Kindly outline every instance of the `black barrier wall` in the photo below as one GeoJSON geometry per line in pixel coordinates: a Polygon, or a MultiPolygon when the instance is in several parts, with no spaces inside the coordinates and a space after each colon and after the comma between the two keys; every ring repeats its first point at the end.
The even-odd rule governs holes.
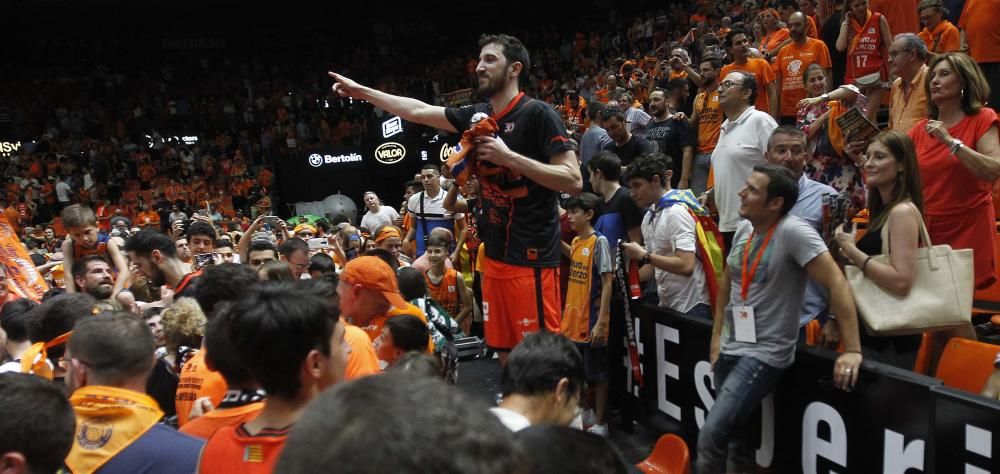
{"type": "MultiPolygon", "coordinates": [[[[846,393],[833,387],[831,374],[836,353],[808,346],[797,351],[795,364],[787,370],[774,392],[761,405],[761,430],[756,462],[769,472],[838,473],[981,473],[1000,472],[1000,402],[944,387],[939,380],[865,360],[856,390],[846,393]]],[[[635,326],[638,334],[643,377],[642,389],[631,383],[627,357],[623,359],[617,380],[625,382],[613,387],[619,400],[627,400],[633,417],[654,432],[675,432],[685,437],[693,458],[696,454],[697,434],[715,397],[708,355],[711,331],[710,321],[691,318],[646,304],[636,310],[635,326]]]]}

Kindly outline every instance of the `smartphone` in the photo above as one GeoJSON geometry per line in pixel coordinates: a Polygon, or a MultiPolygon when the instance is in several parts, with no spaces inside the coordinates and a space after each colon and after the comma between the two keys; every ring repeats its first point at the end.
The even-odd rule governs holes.
{"type": "Polygon", "coordinates": [[[314,250],[323,249],[329,248],[329,243],[327,238],[310,238],[307,242],[310,250],[314,250]]]}
{"type": "Polygon", "coordinates": [[[216,264],[215,257],[215,253],[205,253],[201,254],[194,255],[195,268],[199,269],[204,268],[207,266],[216,264]]]}
{"type": "Polygon", "coordinates": [[[278,226],[281,221],[281,219],[277,216],[269,215],[264,217],[264,222],[268,224],[272,227],[278,227],[278,226]]]}

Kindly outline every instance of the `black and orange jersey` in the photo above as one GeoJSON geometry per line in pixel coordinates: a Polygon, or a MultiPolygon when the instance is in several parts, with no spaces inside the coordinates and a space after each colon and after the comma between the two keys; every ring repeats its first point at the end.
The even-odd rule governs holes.
{"type": "MultiPolygon", "coordinates": [[[[558,212],[556,206],[558,193],[523,177],[529,194],[522,198],[514,198],[498,190],[483,186],[480,198],[482,214],[476,218],[480,237],[490,258],[513,265],[533,267],[557,267],[560,259],[558,212]]],[[[511,150],[531,159],[548,164],[551,157],[571,149],[566,129],[558,113],[544,102],[530,98],[520,92],[503,111],[495,114],[489,102],[456,108],[447,108],[445,112],[448,120],[459,132],[469,129],[472,116],[480,112],[491,114],[499,128],[498,135],[511,150]]]]}

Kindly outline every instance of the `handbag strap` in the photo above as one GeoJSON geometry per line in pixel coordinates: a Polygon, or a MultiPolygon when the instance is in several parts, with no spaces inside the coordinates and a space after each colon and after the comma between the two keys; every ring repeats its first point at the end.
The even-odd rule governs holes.
{"type": "MultiPolygon", "coordinates": [[[[937,270],[938,267],[936,259],[937,256],[933,250],[933,244],[930,238],[928,231],[921,214],[912,201],[906,201],[900,204],[908,207],[914,211],[917,217],[919,228],[919,239],[922,240],[928,251],[928,259],[931,270],[937,270]]],[[[889,241],[889,223],[887,219],[880,232],[882,243],[882,254],[888,258],[890,254],[889,241]]],[[[917,242],[919,247],[920,241],[917,242]]]]}

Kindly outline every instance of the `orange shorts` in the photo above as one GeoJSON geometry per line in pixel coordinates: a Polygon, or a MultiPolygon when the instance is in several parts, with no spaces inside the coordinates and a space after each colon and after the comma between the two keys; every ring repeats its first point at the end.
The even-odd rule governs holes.
{"type": "Polygon", "coordinates": [[[528,334],[539,330],[543,325],[547,331],[559,332],[561,301],[557,268],[535,268],[510,265],[484,256],[482,260],[483,264],[482,296],[484,328],[487,346],[497,351],[509,351],[528,334]]]}

